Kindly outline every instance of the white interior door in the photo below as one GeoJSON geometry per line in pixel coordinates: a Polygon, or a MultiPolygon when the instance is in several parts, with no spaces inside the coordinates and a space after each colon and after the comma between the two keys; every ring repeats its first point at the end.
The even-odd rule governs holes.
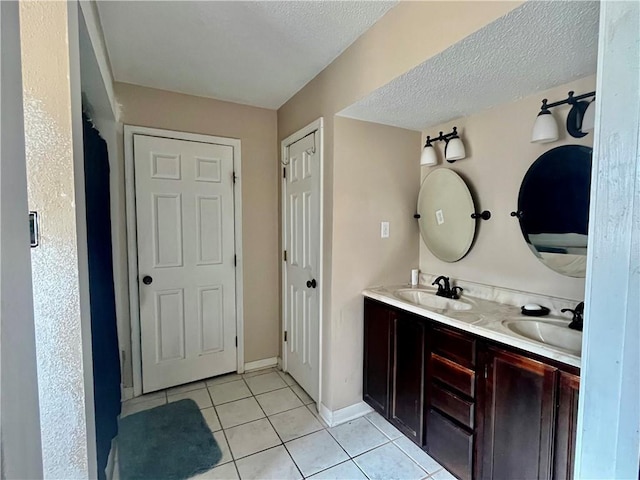
{"type": "Polygon", "coordinates": [[[319,308],[320,308],[318,291],[321,280],[319,276],[320,222],[320,158],[318,146],[318,133],[310,134],[287,147],[285,179],[285,239],[287,255],[286,266],[286,291],[285,318],[286,340],[286,369],[310,396],[317,402],[319,394],[319,308]]]}
{"type": "Polygon", "coordinates": [[[134,138],[134,154],[142,368],[143,392],[149,392],[236,370],[236,329],[233,170],[233,147],[229,146],[163,138],[136,134],[134,138]]]}

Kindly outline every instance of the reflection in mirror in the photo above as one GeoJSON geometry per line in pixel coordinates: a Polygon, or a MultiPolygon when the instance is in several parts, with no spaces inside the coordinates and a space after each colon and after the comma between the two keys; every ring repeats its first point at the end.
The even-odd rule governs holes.
{"type": "Polygon", "coordinates": [[[519,221],[524,238],[534,255],[548,267],[566,276],[582,278],[586,276],[586,260],[592,149],[588,147],[575,145],[566,145],[549,150],[538,158],[528,170],[522,182],[518,200],[519,221]]]}
{"type": "Polygon", "coordinates": [[[472,245],[475,233],[476,221],[471,216],[475,211],[472,196],[464,180],[455,172],[446,168],[441,168],[433,171],[424,179],[419,194],[417,212],[420,216],[419,223],[422,239],[430,251],[438,258],[446,262],[455,262],[464,257],[472,245]]]}

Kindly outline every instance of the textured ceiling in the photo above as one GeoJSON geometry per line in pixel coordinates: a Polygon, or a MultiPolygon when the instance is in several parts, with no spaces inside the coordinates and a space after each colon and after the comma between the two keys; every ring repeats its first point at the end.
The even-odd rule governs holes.
{"type": "Polygon", "coordinates": [[[541,91],[596,72],[599,3],[588,1],[529,1],[511,12],[382,87],[340,112],[342,116],[415,130],[421,130],[541,91]]]}
{"type": "Polygon", "coordinates": [[[278,108],[323,69],[391,8],[395,5],[396,1],[326,1],[308,2],[286,1],[228,1],[98,1],[98,7],[114,76],[119,81],[268,108],[278,108]]]}

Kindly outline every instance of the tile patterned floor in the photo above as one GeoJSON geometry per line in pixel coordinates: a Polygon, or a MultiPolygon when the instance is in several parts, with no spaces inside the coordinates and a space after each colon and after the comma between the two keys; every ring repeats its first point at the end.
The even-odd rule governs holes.
{"type": "Polygon", "coordinates": [[[189,397],[197,403],[223,453],[221,461],[215,468],[194,478],[201,480],[226,479],[276,479],[280,480],[309,478],[316,479],[359,479],[446,480],[455,478],[378,414],[374,413],[329,429],[318,414],[314,403],[289,375],[273,368],[238,375],[231,374],[138,397],[123,404],[122,411],[123,416],[189,397]]]}

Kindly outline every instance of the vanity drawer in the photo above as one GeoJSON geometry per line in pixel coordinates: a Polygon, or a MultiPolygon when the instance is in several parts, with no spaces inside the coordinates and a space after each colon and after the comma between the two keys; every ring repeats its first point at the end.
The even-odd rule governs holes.
{"type": "Polygon", "coordinates": [[[462,424],[472,429],[474,428],[474,403],[467,401],[444,388],[436,384],[432,384],[431,397],[431,406],[448,415],[462,424]]]}
{"type": "Polygon", "coordinates": [[[471,370],[450,360],[444,358],[439,355],[432,353],[430,360],[431,373],[432,377],[468,396],[474,399],[475,393],[475,373],[471,370]]]}
{"type": "Polygon", "coordinates": [[[433,350],[441,356],[457,362],[466,367],[473,369],[475,365],[476,349],[476,340],[465,335],[446,329],[436,327],[432,329],[433,350]]]}
{"type": "Polygon", "coordinates": [[[441,415],[434,410],[429,410],[427,417],[427,453],[440,463],[448,470],[461,479],[467,479],[471,480],[473,468],[473,434],[458,426],[441,415]]]}

